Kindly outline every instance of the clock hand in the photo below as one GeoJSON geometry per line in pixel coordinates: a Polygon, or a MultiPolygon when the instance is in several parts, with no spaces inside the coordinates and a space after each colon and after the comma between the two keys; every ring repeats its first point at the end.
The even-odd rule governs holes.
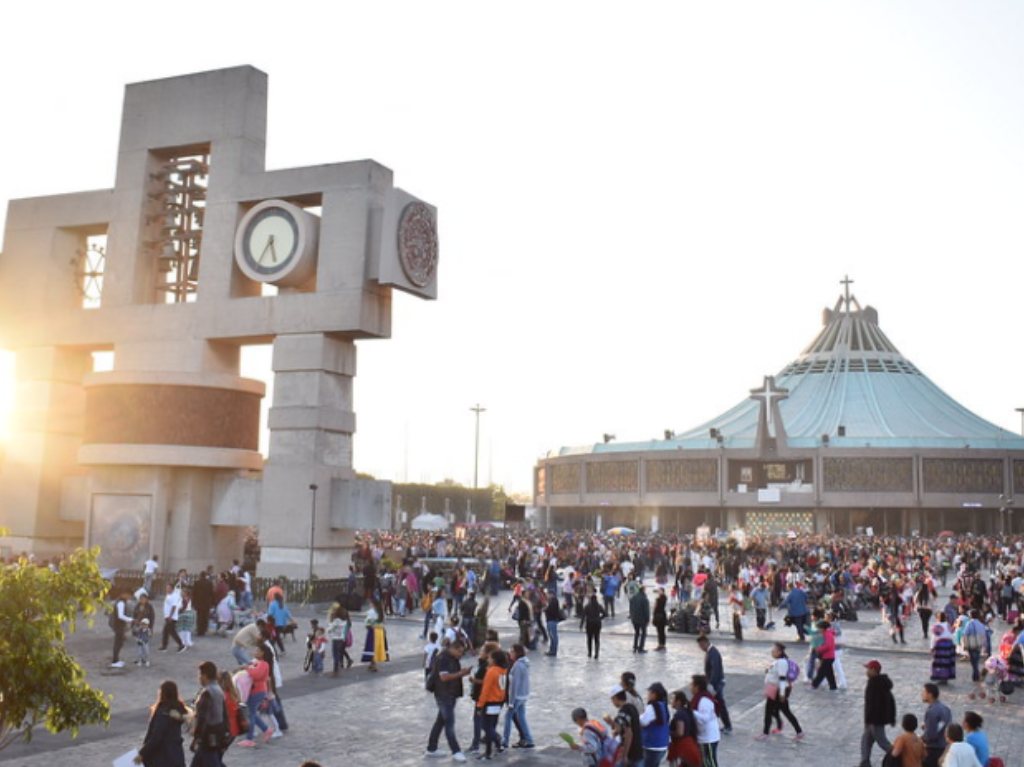
{"type": "Polygon", "coordinates": [[[274,244],[274,238],[271,234],[270,241],[270,245],[271,251],[273,255],[273,265],[278,265],[278,258],[276,252],[276,248],[274,244]]]}
{"type": "Polygon", "coordinates": [[[263,261],[267,253],[268,249],[271,250],[273,249],[273,235],[270,235],[264,248],[257,262],[263,265],[263,261]]]}

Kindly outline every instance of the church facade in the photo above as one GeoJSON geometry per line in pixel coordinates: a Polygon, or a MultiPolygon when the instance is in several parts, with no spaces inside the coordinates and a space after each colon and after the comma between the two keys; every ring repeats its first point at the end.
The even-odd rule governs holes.
{"type": "Polygon", "coordinates": [[[877,311],[849,294],[849,281],[834,308],[825,310],[822,330],[800,356],[727,412],[688,432],[649,442],[599,444],[550,452],[534,468],[534,501],[544,520],[552,527],[604,529],[622,525],[641,530],[692,533],[700,526],[759,534],[798,532],[928,535],[944,531],[988,533],[1024,530],[1020,512],[1014,515],[1015,493],[1024,501],[1024,438],[981,419],[947,395],[901,354],[879,327],[877,311]]]}

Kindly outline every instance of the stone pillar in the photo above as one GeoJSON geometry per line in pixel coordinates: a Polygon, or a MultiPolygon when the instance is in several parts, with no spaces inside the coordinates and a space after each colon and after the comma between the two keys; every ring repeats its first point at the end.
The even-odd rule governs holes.
{"type": "Polygon", "coordinates": [[[44,557],[69,551],[83,543],[84,530],[81,522],[64,520],[61,515],[62,483],[65,477],[81,473],[77,463],[77,454],[81,443],[85,405],[83,378],[92,366],[89,352],[55,347],[41,347],[18,351],[16,358],[17,395],[18,406],[0,478],[0,526],[8,531],[3,544],[13,555],[25,551],[44,557]]]}
{"type": "Polygon", "coordinates": [[[355,428],[352,394],[356,365],[355,343],[319,333],[279,335],[273,344],[274,398],[269,414],[270,442],[268,459],[264,468],[259,533],[262,552],[259,575],[304,577],[308,574],[311,527],[315,514],[314,573],[322,578],[340,576],[346,568],[344,552],[352,543],[352,531],[347,528],[345,519],[332,523],[332,481],[351,481],[356,476],[352,467],[352,438],[355,428]],[[315,499],[310,487],[313,483],[319,487],[315,499]]]}

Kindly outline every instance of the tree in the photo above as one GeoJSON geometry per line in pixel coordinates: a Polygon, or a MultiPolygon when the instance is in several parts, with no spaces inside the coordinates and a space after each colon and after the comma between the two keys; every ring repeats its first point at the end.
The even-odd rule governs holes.
{"type": "Polygon", "coordinates": [[[86,684],[84,670],[63,645],[67,635],[75,631],[78,619],[90,619],[101,609],[108,585],[101,575],[97,563],[98,549],[76,551],[62,562],[58,572],[35,566],[24,559],[0,569],[0,750],[21,739],[30,742],[34,728],[41,725],[51,732],[69,731],[75,736],[82,725],[109,722],[110,708],[108,696],[86,684]]]}

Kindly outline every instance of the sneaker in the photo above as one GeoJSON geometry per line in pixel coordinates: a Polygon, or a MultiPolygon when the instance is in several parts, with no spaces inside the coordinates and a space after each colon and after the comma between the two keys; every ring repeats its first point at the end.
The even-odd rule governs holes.
{"type": "Polygon", "coordinates": [[[520,747],[524,749],[530,749],[535,748],[535,744],[533,743],[525,743],[520,745],[520,747]]]}
{"type": "Polygon", "coordinates": [[[276,739],[284,737],[285,733],[279,729],[275,729],[270,739],[276,739]]]}
{"type": "Polygon", "coordinates": [[[112,662],[110,665],[111,668],[123,668],[126,664],[122,661],[118,661],[116,662],[112,662]]]}
{"type": "Polygon", "coordinates": [[[144,660],[143,666],[148,668],[151,664],[150,661],[146,660],[145,662],[144,660]]]}
{"type": "Polygon", "coordinates": [[[452,759],[457,762],[466,762],[467,760],[465,755],[461,752],[456,752],[452,754],[452,759]]]}
{"type": "Polygon", "coordinates": [[[236,744],[240,747],[248,748],[255,747],[256,743],[252,740],[247,739],[240,741],[236,744]]]}
{"type": "Polygon", "coordinates": [[[774,735],[781,735],[784,731],[780,728],[775,728],[771,730],[771,734],[774,735]]]}
{"type": "Polygon", "coordinates": [[[794,737],[795,742],[796,741],[800,741],[804,740],[805,736],[805,733],[801,732],[802,733],[797,733],[794,737]]]}
{"type": "Polygon", "coordinates": [[[467,753],[478,753],[479,751],[479,747],[478,745],[474,746],[470,745],[472,746],[467,749],[467,753]]]}
{"type": "Polygon", "coordinates": [[[723,728],[722,732],[725,734],[729,735],[733,734],[733,730],[732,727],[728,727],[730,728],[723,728]]]}
{"type": "Polygon", "coordinates": [[[178,652],[178,654],[185,652],[188,648],[187,646],[183,645],[177,652],[178,652]]]}
{"type": "Polygon", "coordinates": [[[448,755],[437,750],[433,751],[427,750],[424,755],[425,758],[444,758],[448,755]]]}

